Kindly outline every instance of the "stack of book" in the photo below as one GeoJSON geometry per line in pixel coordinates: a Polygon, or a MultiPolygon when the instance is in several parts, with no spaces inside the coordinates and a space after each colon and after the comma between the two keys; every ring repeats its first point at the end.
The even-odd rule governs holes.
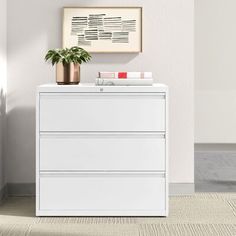
{"type": "Polygon", "coordinates": [[[129,86],[127,85],[134,86],[151,86],[153,83],[152,73],[150,72],[99,72],[98,78],[96,78],[96,85],[103,85],[112,86],[110,85],[119,86],[129,86]]]}

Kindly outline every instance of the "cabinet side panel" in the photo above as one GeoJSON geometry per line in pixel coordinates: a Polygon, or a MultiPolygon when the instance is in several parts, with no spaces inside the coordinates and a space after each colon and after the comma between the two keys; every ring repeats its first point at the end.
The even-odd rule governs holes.
{"type": "Polygon", "coordinates": [[[40,186],[39,182],[40,180],[39,176],[40,160],[40,145],[39,141],[40,141],[39,137],[40,133],[39,135],[40,126],[39,128],[40,123],[39,119],[40,111],[40,94],[39,90],[37,90],[36,95],[36,121],[35,119],[36,125],[36,153],[35,154],[36,158],[36,178],[36,215],[39,215],[39,208],[40,210],[39,202],[40,186]]]}
{"type": "Polygon", "coordinates": [[[165,207],[166,211],[166,216],[168,216],[169,212],[169,93],[167,89],[166,93],[165,108],[165,122],[166,138],[165,140],[166,144],[165,156],[166,168],[165,166],[166,172],[166,177],[165,182],[166,180],[166,187],[165,185],[166,191],[165,193],[166,195],[165,207]]]}

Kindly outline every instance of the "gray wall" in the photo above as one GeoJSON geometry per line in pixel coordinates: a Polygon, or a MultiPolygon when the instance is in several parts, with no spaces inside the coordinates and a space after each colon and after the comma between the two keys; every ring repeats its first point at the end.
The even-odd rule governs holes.
{"type": "Polygon", "coordinates": [[[7,180],[11,183],[25,183],[34,182],[35,178],[35,91],[37,85],[55,82],[54,68],[44,63],[43,57],[48,49],[61,46],[62,6],[138,6],[143,6],[143,32],[144,52],[140,54],[124,54],[94,55],[91,63],[82,66],[82,82],[93,82],[98,71],[104,71],[114,70],[123,71],[127,70],[134,71],[153,71],[155,81],[165,83],[170,86],[170,182],[175,183],[194,183],[193,137],[193,0],[150,0],[146,1],[126,0],[92,0],[88,1],[78,0],[58,0],[54,1],[46,0],[35,1],[31,0],[8,0],[8,86],[7,109],[7,180]]]}
{"type": "Polygon", "coordinates": [[[0,201],[1,199],[1,190],[5,183],[3,170],[4,172],[3,147],[4,136],[5,118],[5,99],[6,79],[6,72],[7,68],[6,67],[7,57],[6,48],[7,50],[6,39],[7,34],[6,21],[6,10],[7,10],[6,6],[7,0],[0,0],[0,201]]]}
{"type": "Polygon", "coordinates": [[[236,19],[236,0],[196,0],[195,3],[195,86],[195,139],[196,143],[236,143],[236,86],[236,29],[235,25],[236,19]]]}

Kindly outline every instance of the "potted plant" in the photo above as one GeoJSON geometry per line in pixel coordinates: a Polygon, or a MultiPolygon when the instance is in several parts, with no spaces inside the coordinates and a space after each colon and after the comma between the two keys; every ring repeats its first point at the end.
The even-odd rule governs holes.
{"type": "Polygon", "coordinates": [[[50,61],[53,66],[56,64],[56,80],[57,84],[79,84],[80,80],[80,65],[81,63],[90,61],[91,57],[91,56],[87,51],[82,48],[75,46],[71,48],[49,50],[46,55],[45,58],[46,61],[50,61]]]}

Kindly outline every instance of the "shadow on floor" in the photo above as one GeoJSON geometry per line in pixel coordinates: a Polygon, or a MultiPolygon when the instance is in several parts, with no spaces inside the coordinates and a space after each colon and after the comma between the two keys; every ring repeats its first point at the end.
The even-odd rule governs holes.
{"type": "Polygon", "coordinates": [[[35,197],[10,197],[6,199],[5,199],[0,206],[0,215],[9,215],[13,216],[30,217],[35,217],[35,197]]]}

